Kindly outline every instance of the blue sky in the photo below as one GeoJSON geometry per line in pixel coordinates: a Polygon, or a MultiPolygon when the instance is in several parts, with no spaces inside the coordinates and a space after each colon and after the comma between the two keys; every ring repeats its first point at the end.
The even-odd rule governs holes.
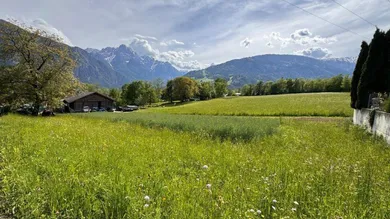
{"type": "MultiPolygon", "coordinates": [[[[0,11],[2,18],[13,18],[25,23],[60,35],[67,44],[84,48],[101,48],[126,44],[142,55],[150,55],[160,60],[167,61],[184,70],[199,69],[214,63],[220,63],[233,59],[263,54],[298,54],[321,58],[358,56],[361,40],[371,41],[375,28],[330,0],[287,0],[313,13],[358,34],[354,34],[325,22],[296,8],[281,0],[110,0],[13,0],[3,2],[0,11]]],[[[390,26],[390,2],[386,0],[335,0],[339,3],[375,24],[380,28],[388,30],[390,26]]]]}

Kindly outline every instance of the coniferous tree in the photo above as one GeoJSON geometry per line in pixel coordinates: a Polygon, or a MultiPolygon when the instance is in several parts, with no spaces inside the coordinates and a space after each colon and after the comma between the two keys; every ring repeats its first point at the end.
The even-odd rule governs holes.
{"type": "Polygon", "coordinates": [[[378,81],[381,79],[383,80],[382,75],[384,75],[380,73],[381,69],[383,72],[384,60],[384,49],[383,51],[384,43],[384,39],[385,33],[377,29],[371,42],[369,48],[368,56],[366,61],[363,66],[362,72],[358,86],[358,90],[357,92],[358,96],[355,108],[360,109],[366,107],[368,107],[369,95],[370,92],[379,92],[383,87],[383,82],[378,81]]]}
{"type": "Polygon", "coordinates": [[[361,49],[357,62],[355,69],[353,73],[351,87],[351,106],[352,108],[356,108],[356,103],[358,96],[357,94],[358,86],[360,79],[362,71],[362,68],[367,58],[369,49],[369,44],[368,46],[367,42],[363,41],[361,45],[361,49]]]}

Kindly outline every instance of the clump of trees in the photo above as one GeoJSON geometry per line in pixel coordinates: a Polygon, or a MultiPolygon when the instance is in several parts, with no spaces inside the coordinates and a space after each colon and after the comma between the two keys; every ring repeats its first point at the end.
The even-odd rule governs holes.
{"type": "Polygon", "coordinates": [[[360,54],[353,74],[351,86],[351,107],[357,109],[368,107],[369,103],[369,97],[371,93],[389,93],[390,89],[390,30],[386,32],[377,29],[370,44],[366,42],[362,42],[360,54]]]}
{"type": "Polygon", "coordinates": [[[32,103],[33,109],[33,115],[38,115],[40,106],[47,106],[53,108],[61,104],[60,100],[66,96],[73,95],[78,84],[78,80],[74,78],[73,71],[75,64],[66,46],[60,43],[60,39],[56,35],[51,35],[41,30],[35,29],[25,26],[22,28],[12,24],[3,22],[0,26],[0,40],[1,44],[0,49],[0,103],[15,107],[25,103],[32,103]]]}
{"type": "Polygon", "coordinates": [[[267,82],[260,81],[255,84],[248,84],[237,90],[241,95],[246,96],[270,95],[277,94],[302,93],[325,92],[349,92],[351,88],[351,79],[349,75],[341,75],[341,74],[334,77],[325,79],[286,79],[282,78],[274,82],[271,81],[267,82]]]}

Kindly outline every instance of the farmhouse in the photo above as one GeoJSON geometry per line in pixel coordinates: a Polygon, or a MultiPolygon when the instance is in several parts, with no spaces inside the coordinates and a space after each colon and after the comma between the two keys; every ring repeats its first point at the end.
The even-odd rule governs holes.
{"type": "Polygon", "coordinates": [[[112,108],[114,103],[114,99],[104,95],[97,92],[85,92],[87,93],[82,93],[76,96],[70,97],[64,99],[64,103],[67,104],[68,107],[77,112],[81,112],[85,106],[88,106],[91,110],[94,106],[100,109],[102,108],[105,109],[112,108]]]}

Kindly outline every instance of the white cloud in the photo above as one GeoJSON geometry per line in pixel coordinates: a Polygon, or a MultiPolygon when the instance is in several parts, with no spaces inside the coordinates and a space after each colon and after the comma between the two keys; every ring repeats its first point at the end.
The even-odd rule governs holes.
{"type": "Polygon", "coordinates": [[[158,57],[156,58],[162,61],[166,61],[170,63],[180,70],[186,71],[197,70],[207,67],[207,65],[205,65],[196,60],[188,60],[191,58],[196,54],[193,51],[189,50],[185,50],[181,51],[172,51],[164,52],[160,53],[158,57]]]}
{"type": "Polygon", "coordinates": [[[304,29],[300,29],[293,32],[290,36],[291,37],[282,37],[280,32],[272,32],[271,34],[267,35],[264,36],[265,39],[276,41],[280,43],[281,48],[287,47],[290,44],[294,44],[304,46],[315,46],[320,44],[324,44],[328,45],[332,44],[337,41],[337,37],[329,37],[313,36],[313,34],[309,31],[310,30],[306,28],[304,29]]]}
{"type": "Polygon", "coordinates": [[[54,27],[43,19],[40,18],[33,20],[22,19],[21,21],[9,16],[7,16],[7,20],[10,22],[23,28],[27,28],[31,27],[34,29],[40,30],[44,32],[49,35],[53,35],[58,38],[59,38],[59,41],[70,46],[74,46],[70,39],[61,31],[58,29],[54,27]]]}
{"type": "Polygon", "coordinates": [[[134,37],[140,39],[149,40],[153,41],[157,41],[159,40],[155,37],[150,36],[146,36],[138,34],[135,34],[134,37]]]}
{"type": "Polygon", "coordinates": [[[311,37],[312,35],[312,34],[306,27],[305,29],[301,29],[297,30],[293,33],[290,35],[292,39],[297,40],[295,39],[299,39],[303,37],[311,37]]]}
{"type": "Polygon", "coordinates": [[[185,43],[177,40],[175,39],[172,40],[161,42],[160,43],[161,46],[178,46],[185,45],[185,43]]]}
{"type": "Polygon", "coordinates": [[[240,42],[240,45],[246,48],[250,47],[249,46],[252,42],[252,40],[248,38],[246,38],[240,42]]]}
{"type": "MultiPolygon", "coordinates": [[[[157,49],[153,49],[153,45],[156,45],[154,41],[157,38],[148,37],[148,38],[143,36],[135,35],[129,46],[138,54],[141,56],[147,55],[152,57],[160,61],[164,61],[168,62],[178,69],[184,71],[199,70],[208,66],[202,64],[196,60],[190,60],[195,54],[192,50],[184,50],[176,51],[172,50],[161,52],[157,49]],[[153,44],[147,40],[149,38],[152,40],[153,44]]],[[[181,42],[176,40],[172,40],[165,42],[160,42],[160,46],[164,43],[171,45],[185,45],[181,42]]]]}
{"type": "Polygon", "coordinates": [[[138,54],[142,56],[146,55],[148,56],[157,57],[159,53],[159,50],[155,49],[150,45],[148,40],[144,39],[136,38],[134,38],[132,42],[131,42],[129,46],[138,54]]]}
{"type": "Polygon", "coordinates": [[[306,56],[319,59],[325,58],[329,58],[332,54],[333,53],[329,50],[325,48],[315,47],[311,47],[306,49],[294,52],[295,54],[300,55],[306,56]]]}

